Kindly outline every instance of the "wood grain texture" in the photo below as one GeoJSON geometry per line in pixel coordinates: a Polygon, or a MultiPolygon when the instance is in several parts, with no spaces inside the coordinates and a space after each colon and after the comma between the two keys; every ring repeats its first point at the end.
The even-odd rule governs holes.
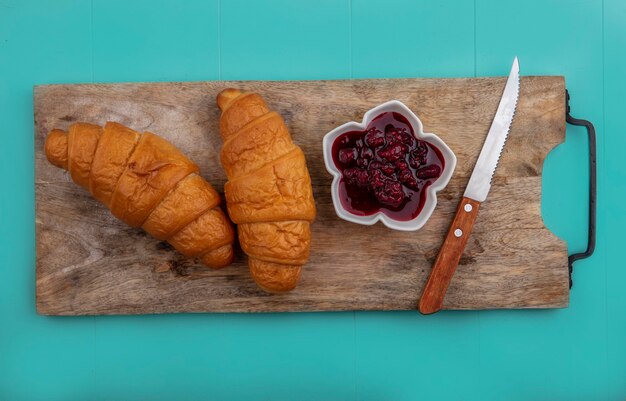
{"type": "MultiPolygon", "coordinates": [[[[242,312],[352,310],[400,310],[415,309],[425,282],[449,226],[494,115],[506,78],[474,78],[470,79],[400,79],[378,80],[265,82],[216,82],[56,85],[35,87],[36,223],[37,260],[37,312],[52,315],[169,313],[176,312],[242,312]],[[208,270],[195,261],[186,259],[140,230],[127,227],[70,180],[69,175],[48,163],[42,150],[45,136],[53,127],[65,129],[75,120],[101,124],[110,119],[139,130],[150,130],[170,140],[200,166],[201,174],[221,192],[226,178],[219,162],[218,109],[214,101],[218,91],[230,86],[261,92],[272,107],[283,115],[295,141],[306,153],[319,215],[312,226],[313,240],[311,259],[305,267],[301,284],[295,291],[282,295],[267,295],[257,288],[249,275],[243,254],[239,249],[233,266],[219,271],[208,270]],[[339,124],[352,120],[360,121],[366,110],[391,98],[401,100],[421,117],[426,131],[438,134],[458,156],[457,169],[447,188],[438,194],[438,206],[427,224],[418,233],[394,232],[379,224],[367,227],[346,222],[336,218],[329,192],[331,177],[324,169],[321,145],[323,135],[339,124]]],[[[567,306],[569,297],[566,244],[546,229],[541,218],[541,169],[546,154],[565,139],[564,84],[563,77],[523,77],[517,113],[487,201],[483,203],[473,232],[445,298],[445,309],[542,308],[567,306]]]]}
{"type": "Polygon", "coordinates": [[[464,197],[462,197],[439,252],[426,283],[419,302],[419,311],[424,314],[431,314],[441,310],[447,289],[457,268],[473,229],[480,207],[480,202],[464,197]]]}

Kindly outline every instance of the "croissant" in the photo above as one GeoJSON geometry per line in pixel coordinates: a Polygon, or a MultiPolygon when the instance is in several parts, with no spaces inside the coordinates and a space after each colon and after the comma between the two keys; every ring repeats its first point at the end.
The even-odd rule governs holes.
{"type": "Polygon", "coordinates": [[[281,116],[270,110],[261,96],[254,93],[244,93],[234,89],[226,89],[217,96],[217,103],[221,110],[220,129],[223,145],[221,152],[221,161],[228,178],[225,188],[226,203],[231,220],[238,225],[239,242],[243,250],[249,257],[249,268],[254,281],[264,290],[271,293],[285,292],[295,288],[300,278],[302,265],[309,259],[311,236],[310,223],[314,220],[316,212],[310,178],[302,150],[293,143],[289,132],[281,116]]]}
{"type": "Polygon", "coordinates": [[[220,197],[213,187],[198,174],[198,167],[169,142],[158,136],[148,132],[142,134],[115,122],[107,122],[104,127],[85,123],[74,123],[67,132],[55,129],[46,137],[45,152],[48,160],[54,165],[69,171],[73,181],[87,190],[99,201],[108,207],[113,215],[132,227],[141,227],[157,239],[166,240],[179,252],[188,257],[199,257],[205,265],[214,268],[224,267],[232,262],[233,252],[234,231],[230,222],[219,206],[220,197]]]}

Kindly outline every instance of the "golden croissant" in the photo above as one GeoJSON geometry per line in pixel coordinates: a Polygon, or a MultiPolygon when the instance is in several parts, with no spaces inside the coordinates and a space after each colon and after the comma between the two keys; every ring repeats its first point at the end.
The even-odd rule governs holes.
{"type": "Polygon", "coordinates": [[[219,207],[220,197],[210,184],[198,174],[198,167],[169,142],[149,132],[139,133],[116,122],[107,122],[104,127],[83,123],[72,124],[68,132],[56,129],[50,131],[45,144],[45,152],[48,159],[53,165],[68,170],[74,182],[86,189],[98,200],[108,207],[113,215],[132,227],[141,227],[157,239],[166,240],[180,253],[189,257],[199,257],[205,265],[214,268],[224,267],[232,262],[234,233],[231,223],[219,207]]]}
{"type": "Polygon", "coordinates": [[[228,211],[232,221],[238,225],[239,242],[243,250],[249,257],[249,269],[254,280],[265,291],[274,293],[288,291],[296,287],[301,275],[301,268],[309,258],[311,237],[310,223],[314,220],[316,212],[311,183],[304,155],[301,149],[293,143],[289,131],[280,115],[270,110],[261,96],[255,93],[245,93],[235,89],[226,89],[217,96],[217,103],[222,112],[220,120],[220,130],[223,142],[221,161],[228,179],[224,189],[228,211]]]}

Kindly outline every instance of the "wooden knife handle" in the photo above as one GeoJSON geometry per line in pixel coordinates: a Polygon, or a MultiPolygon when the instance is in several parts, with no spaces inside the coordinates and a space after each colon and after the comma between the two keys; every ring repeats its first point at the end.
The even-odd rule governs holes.
{"type": "Polygon", "coordinates": [[[480,202],[464,197],[463,197],[459,205],[454,219],[449,229],[443,244],[440,250],[429,277],[419,302],[419,311],[423,314],[431,314],[439,311],[442,307],[446,291],[459,262],[470,235],[479,210],[480,202]]]}

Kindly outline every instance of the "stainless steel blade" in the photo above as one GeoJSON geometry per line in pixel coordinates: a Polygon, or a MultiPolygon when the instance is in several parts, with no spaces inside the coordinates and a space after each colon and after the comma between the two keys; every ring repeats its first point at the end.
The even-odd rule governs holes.
{"type": "Polygon", "coordinates": [[[519,94],[519,64],[517,56],[514,61],[493,121],[465,191],[464,196],[482,203],[486,198],[491,186],[491,181],[496,168],[510,128],[516,108],[519,94]]]}

